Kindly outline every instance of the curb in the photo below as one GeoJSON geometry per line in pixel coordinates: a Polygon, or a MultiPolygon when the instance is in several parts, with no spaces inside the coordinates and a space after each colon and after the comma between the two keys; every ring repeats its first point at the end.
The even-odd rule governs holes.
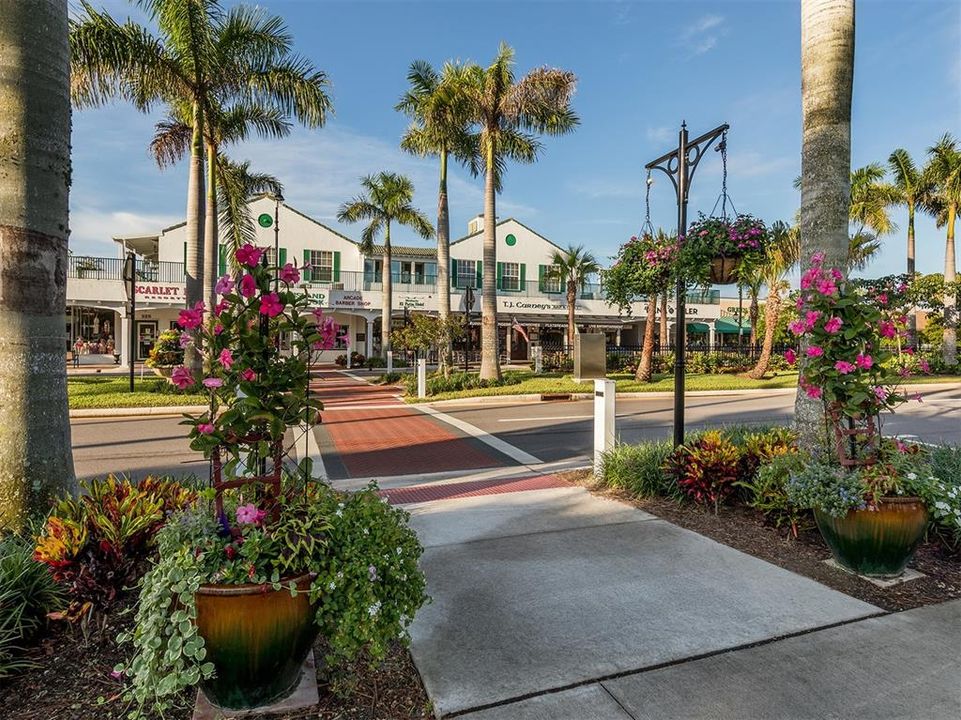
{"type": "Polygon", "coordinates": [[[125,417],[182,415],[186,413],[201,413],[208,410],[208,406],[185,405],[179,406],[136,407],[116,408],[95,408],[73,409],[69,411],[69,418],[125,417]]]}

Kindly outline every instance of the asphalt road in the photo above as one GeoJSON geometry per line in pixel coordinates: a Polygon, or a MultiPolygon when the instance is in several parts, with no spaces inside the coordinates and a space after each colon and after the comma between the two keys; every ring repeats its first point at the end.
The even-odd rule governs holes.
{"type": "MultiPolygon", "coordinates": [[[[208,466],[201,456],[189,449],[179,416],[76,419],[72,421],[74,456],[77,477],[84,478],[114,472],[140,477],[151,473],[206,474],[208,466]]],[[[441,412],[468,423],[515,446],[546,463],[589,456],[592,451],[592,401],[440,406],[441,412]]],[[[688,396],[686,407],[686,428],[692,430],[741,423],[788,422],[793,415],[793,395],[741,395],[688,396]]],[[[961,444],[961,387],[926,390],[923,403],[911,402],[884,421],[884,433],[916,437],[924,441],[961,444]]],[[[646,438],[668,438],[672,434],[673,399],[668,397],[632,399],[618,399],[616,432],[622,441],[633,442],[646,438]]]]}

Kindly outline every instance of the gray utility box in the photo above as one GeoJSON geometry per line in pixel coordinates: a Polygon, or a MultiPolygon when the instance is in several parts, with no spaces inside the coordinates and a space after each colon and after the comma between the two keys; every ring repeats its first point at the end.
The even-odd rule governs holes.
{"type": "Polygon", "coordinates": [[[577,382],[584,380],[602,379],[606,377],[606,335],[598,333],[577,333],[574,339],[574,372],[573,379],[577,382]]]}

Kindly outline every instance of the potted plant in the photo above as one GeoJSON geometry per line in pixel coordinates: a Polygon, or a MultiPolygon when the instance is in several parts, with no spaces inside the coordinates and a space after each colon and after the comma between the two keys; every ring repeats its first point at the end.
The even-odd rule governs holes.
{"type": "Polygon", "coordinates": [[[153,370],[156,375],[166,378],[170,378],[175,368],[183,364],[184,360],[184,350],[181,344],[182,334],[176,330],[172,329],[160,333],[154,345],[151,349],[145,364],[153,370]]]}
{"type": "Polygon", "coordinates": [[[707,217],[702,214],[690,226],[684,241],[686,251],[698,257],[702,263],[710,263],[709,280],[711,284],[729,284],[736,281],[739,268],[746,257],[763,255],[765,245],[769,237],[767,228],[763,221],[749,214],[738,214],[732,219],[725,217],[707,217]]]}
{"type": "MultiPolygon", "coordinates": [[[[799,384],[808,396],[823,402],[825,430],[824,451],[790,476],[789,489],[797,505],[813,509],[818,526],[837,563],[858,573],[875,576],[900,575],[924,535],[928,521],[927,498],[934,496],[936,479],[932,477],[921,449],[881,438],[881,412],[891,411],[909,399],[900,386],[907,372],[898,369],[889,345],[905,332],[906,319],[900,309],[904,287],[868,286],[847,280],[839,269],[825,267],[823,254],[816,254],[801,279],[800,316],[788,329],[803,342],[799,384]]],[[[789,364],[799,360],[793,349],[786,354],[789,364]]]]}
{"type": "Polygon", "coordinates": [[[402,512],[385,504],[373,489],[347,496],[311,480],[308,460],[294,477],[283,478],[283,438],[290,427],[317,423],[321,404],[309,395],[310,353],[334,347],[339,328],[318,311],[310,311],[310,297],[296,286],[301,278],[297,267],[268,268],[261,265],[262,251],[246,244],[236,252],[244,273],[237,282],[225,276],[216,283],[221,300],[209,314],[202,303],[180,312],[181,347],[202,346],[203,377],[183,366],[176,367],[170,380],[183,389],[200,383],[210,397],[207,411],[184,420],[190,428],[191,447],[212,460],[214,483],[198,506],[174,515],[158,534],[159,562],[144,578],[136,625],[130,636],[137,652],[125,671],[131,679],[130,695],[139,707],[163,711],[174,694],[198,682],[212,703],[227,709],[253,708],[281,699],[296,687],[304,659],[318,631],[323,632],[332,655],[351,655],[365,647],[375,658],[385,653],[388,641],[404,636],[406,626],[425,599],[424,580],[416,566],[421,549],[402,512]]]}

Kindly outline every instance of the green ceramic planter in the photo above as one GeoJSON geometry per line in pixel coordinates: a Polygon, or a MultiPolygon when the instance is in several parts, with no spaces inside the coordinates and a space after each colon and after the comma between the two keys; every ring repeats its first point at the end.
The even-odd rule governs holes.
{"type": "Polygon", "coordinates": [[[901,574],[924,536],[928,521],[928,514],[924,503],[917,497],[893,497],[882,499],[877,510],[851,510],[845,517],[837,518],[815,510],[815,519],[823,538],[830,548],[837,563],[859,574],[876,577],[893,577],[901,574]]]}
{"type": "Polygon", "coordinates": [[[209,702],[224,709],[249,709],[271,704],[291,694],[299,683],[303,663],[317,634],[314,618],[315,609],[309,601],[310,575],[293,578],[299,591],[296,597],[291,596],[288,579],[283,589],[276,591],[269,585],[202,585],[196,594],[198,632],[205,641],[208,659],[216,668],[215,677],[200,684],[209,702]]]}

